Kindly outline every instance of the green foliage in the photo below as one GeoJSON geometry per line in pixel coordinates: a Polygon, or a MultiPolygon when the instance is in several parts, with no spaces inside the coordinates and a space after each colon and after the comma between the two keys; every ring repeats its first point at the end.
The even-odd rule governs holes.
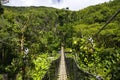
{"type": "Polygon", "coordinates": [[[27,73],[31,78],[31,79],[35,80],[39,80],[37,79],[41,80],[44,76],[48,69],[50,65],[51,61],[52,61],[56,58],[52,59],[51,60],[49,55],[48,57],[48,54],[44,54],[40,55],[37,56],[36,54],[37,57],[34,58],[36,59],[32,58],[34,59],[32,60],[34,65],[34,69],[33,67],[30,69],[28,69],[28,73],[27,73]]]}
{"type": "MultiPolygon", "coordinates": [[[[95,34],[108,19],[120,8],[119,4],[120,4],[119,0],[114,0],[107,3],[100,4],[95,6],[91,6],[82,10],[78,11],[60,10],[52,8],[40,7],[5,7],[4,5],[4,14],[0,15],[0,68],[0,72],[3,73],[8,73],[10,79],[16,78],[15,77],[17,73],[17,78],[20,80],[21,78],[22,72],[21,68],[23,65],[22,59],[24,55],[21,50],[21,46],[22,40],[23,38],[23,48],[29,48],[29,53],[27,57],[29,64],[27,64],[26,69],[28,71],[25,75],[29,77],[27,78],[36,79],[42,79],[42,78],[46,72],[49,67],[52,60],[49,59],[50,56],[56,56],[56,52],[61,49],[60,48],[61,43],[64,43],[65,47],[65,51],[69,52],[73,52],[73,54],[77,62],[77,63],[82,69],[94,74],[102,76],[105,80],[116,80],[120,78],[119,70],[120,54],[120,26],[120,15],[119,15],[102,31],[101,31],[99,35],[94,37],[95,34]],[[89,38],[93,37],[93,43],[89,42],[89,38]],[[49,53],[47,54],[41,54],[43,53],[49,53]]],[[[0,4],[0,8],[1,10],[1,6],[0,4]]]]}
{"type": "Polygon", "coordinates": [[[101,31],[99,35],[94,37],[95,33],[97,33],[97,32],[108,19],[119,9],[118,7],[119,2],[116,0],[108,3],[106,3],[99,5],[89,7],[79,11],[78,14],[79,14],[79,18],[78,22],[75,22],[75,24],[73,28],[75,32],[72,34],[75,35],[71,38],[73,38],[72,45],[71,45],[73,50],[72,50],[78,65],[80,66],[80,68],[91,73],[95,75],[99,75],[103,77],[103,79],[108,80],[112,79],[113,80],[117,80],[119,79],[118,74],[119,76],[118,70],[119,72],[119,64],[120,58],[118,57],[120,52],[119,53],[120,46],[118,45],[119,43],[119,33],[120,27],[119,29],[120,24],[118,22],[120,21],[119,18],[120,18],[119,15],[102,31],[101,31]],[[91,37],[93,37],[94,42],[95,43],[91,44],[88,39],[91,37]]]}

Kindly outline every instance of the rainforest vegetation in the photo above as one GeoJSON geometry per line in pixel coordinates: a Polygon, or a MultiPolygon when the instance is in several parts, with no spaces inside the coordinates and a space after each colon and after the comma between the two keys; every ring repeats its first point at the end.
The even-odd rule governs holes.
{"type": "MultiPolygon", "coordinates": [[[[90,6],[81,10],[77,11],[72,11],[67,8],[68,9],[59,9],[44,7],[33,7],[35,6],[27,7],[19,7],[1,6],[0,4],[0,80],[1,80],[4,75],[5,77],[5,74],[9,74],[8,75],[9,80],[20,80],[24,77],[23,76],[27,79],[32,80],[41,80],[44,76],[48,69],[51,65],[51,62],[59,57],[59,53],[58,53],[60,50],[61,42],[63,42],[65,46],[65,51],[71,53],[65,55],[67,56],[75,60],[75,61],[79,67],[79,68],[92,74],[101,76],[104,80],[119,80],[120,78],[120,14],[117,15],[99,34],[95,35],[100,29],[108,20],[109,18],[119,10],[120,10],[120,1],[118,0],[111,0],[111,1],[100,4],[94,6],[90,6]],[[24,49],[29,49],[29,50],[28,54],[24,54],[24,49]],[[23,72],[25,68],[25,76],[23,72]]],[[[93,79],[88,79],[91,80],[93,79]]]]}

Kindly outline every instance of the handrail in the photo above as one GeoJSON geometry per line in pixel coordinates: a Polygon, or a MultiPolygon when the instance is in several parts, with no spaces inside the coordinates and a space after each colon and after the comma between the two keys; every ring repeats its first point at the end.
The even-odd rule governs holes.
{"type": "Polygon", "coordinates": [[[120,9],[114,14],[113,15],[102,27],[102,29],[101,27],[97,33],[94,33],[96,34],[92,36],[94,37],[98,36],[98,35],[109,23],[120,13],[120,9]]]}
{"type": "Polygon", "coordinates": [[[77,63],[76,58],[75,60],[75,55],[74,58],[73,58],[75,62],[75,63],[80,70],[89,75],[94,77],[98,80],[103,80],[103,78],[101,76],[95,75],[86,71],[85,71],[81,69],[80,68],[80,67],[77,63]]]}

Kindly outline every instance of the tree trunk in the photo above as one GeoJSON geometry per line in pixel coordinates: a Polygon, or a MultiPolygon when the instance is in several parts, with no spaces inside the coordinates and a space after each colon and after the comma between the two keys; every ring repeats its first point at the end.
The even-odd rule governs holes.
{"type": "Polygon", "coordinates": [[[3,74],[3,80],[8,80],[8,74],[3,74]]]}

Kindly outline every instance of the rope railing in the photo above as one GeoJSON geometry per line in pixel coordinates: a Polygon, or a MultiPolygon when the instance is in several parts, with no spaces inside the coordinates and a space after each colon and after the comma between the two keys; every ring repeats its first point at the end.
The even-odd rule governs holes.
{"type": "Polygon", "coordinates": [[[113,15],[102,27],[103,28],[100,28],[98,32],[93,35],[93,37],[99,36],[98,35],[109,23],[120,13],[120,9],[114,14],[113,15]]]}
{"type": "Polygon", "coordinates": [[[103,80],[103,78],[101,76],[93,74],[87,71],[82,70],[78,64],[76,58],[74,54],[74,58],[73,58],[75,62],[75,63],[80,70],[86,74],[95,78],[98,80],[103,80]]]}

